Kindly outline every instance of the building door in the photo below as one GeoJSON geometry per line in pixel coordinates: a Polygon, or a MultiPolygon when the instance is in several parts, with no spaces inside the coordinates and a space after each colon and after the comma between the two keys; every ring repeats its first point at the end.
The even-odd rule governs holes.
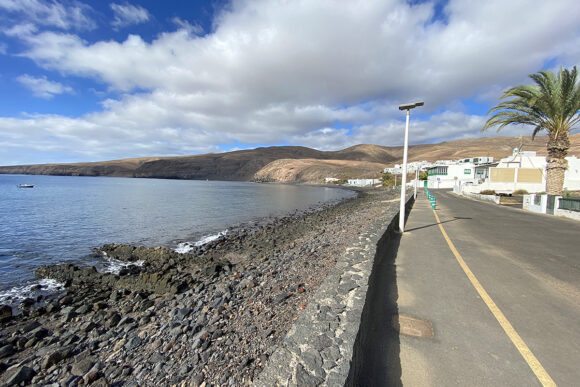
{"type": "Polygon", "coordinates": [[[554,214],[555,200],[556,196],[554,195],[547,195],[547,204],[546,213],[549,214],[553,215],[554,214]]]}

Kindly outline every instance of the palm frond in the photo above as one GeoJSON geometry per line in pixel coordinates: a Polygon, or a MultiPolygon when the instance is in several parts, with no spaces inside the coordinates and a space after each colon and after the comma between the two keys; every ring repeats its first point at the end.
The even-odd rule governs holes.
{"type": "Polygon", "coordinates": [[[532,137],[544,129],[552,135],[558,137],[563,134],[567,135],[574,126],[580,122],[580,87],[577,70],[575,66],[570,70],[561,68],[557,76],[550,71],[544,70],[529,76],[535,84],[517,86],[505,91],[501,97],[503,101],[488,111],[489,116],[481,131],[497,126],[499,131],[507,125],[516,124],[528,125],[534,127],[532,137]]]}
{"type": "Polygon", "coordinates": [[[543,130],[544,130],[544,128],[540,126],[536,126],[534,129],[534,130],[532,134],[532,141],[534,140],[537,134],[543,130]]]}

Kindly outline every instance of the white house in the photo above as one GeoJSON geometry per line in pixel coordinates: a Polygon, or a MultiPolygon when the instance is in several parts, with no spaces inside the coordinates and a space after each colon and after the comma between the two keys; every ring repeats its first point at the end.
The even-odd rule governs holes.
{"type": "MultiPolygon", "coordinates": [[[[547,164],[545,156],[537,156],[535,152],[520,152],[515,148],[512,156],[501,159],[497,166],[489,168],[489,172],[486,179],[482,184],[462,187],[464,192],[468,192],[477,193],[483,190],[493,190],[497,193],[511,193],[517,190],[525,190],[531,193],[544,192],[546,188],[546,166],[547,164]]],[[[566,157],[568,164],[568,168],[565,175],[564,188],[571,190],[580,190],[580,160],[574,156],[566,157]]]]}
{"type": "MultiPolygon", "coordinates": [[[[425,171],[434,164],[425,160],[423,161],[419,161],[409,162],[407,165],[407,169],[408,173],[413,173],[417,171],[425,171]]],[[[382,171],[385,173],[401,175],[403,167],[402,164],[395,164],[393,168],[386,168],[382,171]]]]}
{"type": "Polygon", "coordinates": [[[454,160],[438,160],[432,165],[448,165],[455,164],[458,162],[454,160]]]}
{"type": "Polygon", "coordinates": [[[384,168],[383,173],[387,173],[395,175],[401,175],[402,173],[402,168],[399,168],[396,166],[392,168],[384,168]]]}
{"type": "Polygon", "coordinates": [[[435,189],[440,188],[452,188],[459,184],[467,184],[465,183],[473,184],[477,182],[476,173],[476,164],[469,162],[462,162],[460,163],[451,164],[443,165],[445,164],[436,165],[428,169],[428,178],[426,187],[435,189]]]}
{"type": "Polygon", "coordinates": [[[380,179],[348,179],[347,184],[347,185],[360,187],[373,186],[382,184],[380,179]]]}
{"type": "Polygon", "coordinates": [[[465,163],[482,164],[486,164],[493,163],[493,157],[485,156],[481,156],[479,157],[467,158],[458,160],[459,163],[465,163]]]}

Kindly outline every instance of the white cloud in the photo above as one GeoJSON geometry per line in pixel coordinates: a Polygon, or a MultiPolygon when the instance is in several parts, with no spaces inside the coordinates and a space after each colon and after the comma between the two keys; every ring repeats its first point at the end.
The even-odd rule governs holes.
{"type": "Polygon", "coordinates": [[[61,2],[55,0],[51,1],[31,0],[0,0],[0,9],[3,9],[6,13],[17,16],[26,23],[32,23],[38,25],[55,27],[60,29],[67,30],[73,29],[80,30],[91,30],[96,28],[96,24],[89,15],[92,11],[91,7],[85,4],[75,1],[69,2],[66,5],[61,2]]]}
{"type": "Polygon", "coordinates": [[[173,23],[179,28],[184,30],[191,34],[195,35],[199,35],[203,33],[204,31],[202,26],[198,24],[191,24],[186,20],[184,20],[178,17],[176,17],[172,19],[173,23]]]}
{"type": "Polygon", "coordinates": [[[32,91],[35,96],[46,99],[52,99],[54,95],[66,93],[73,93],[73,89],[71,87],[65,86],[60,83],[47,80],[46,76],[40,77],[34,77],[30,75],[27,74],[17,77],[17,81],[32,91]]]}
{"type": "Polygon", "coordinates": [[[113,3],[110,6],[114,13],[114,19],[110,24],[115,28],[121,28],[146,22],[150,19],[150,14],[144,7],[127,4],[124,5],[113,3]]]}
{"type": "Polygon", "coordinates": [[[0,117],[0,140],[3,150],[2,159],[3,165],[21,163],[37,163],[54,162],[54,155],[67,155],[68,161],[92,161],[107,160],[127,157],[129,148],[132,156],[177,155],[199,153],[220,152],[220,148],[212,144],[218,143],[220,136],[175,128],[152,128],[148,126],[141,127],[129,125],[122,121],[118,121],[112,127],[109,120],[94,116],[71,118],[55,115],[29,115],[25,119],[0,117]],[[22,154],[30,155],[29,161],[21,161],[22,154]]]}
{"type": "MultiPolygon", "coordinates": [[[[85,114],[70,128],[97,127],[100,145],[88,147],[79,140],[77,152],[100,150],[100,154],[109,154],[118,148],[117,157],[151,154],[182,154],[193,149],[214,149],[219,144],[264,144],[291,143],[328,149],[363,143],[394,145],[402,143],[401,116],[396,105],[418,99],[426,101],[421,114],[438,114],[412,121],[416,126],[412,139],[413,143],[478,136],[485,117],[467,113],[461,101],[466,98],[494,104],[504,88],[527,81],[527,75],[536,72],[551,60],[570,66],[580,61],[580,28],[576,15],[580,14],[580,3],[572,0],[543,1],[529,0],[470,2],[451,0],[446,5],[447,22],[433,21],[433,3],[414,4],[401,0],[379,0],[362,2],[238,0],[214,21],[213,33],[202,36],[196,35],[196,27],[180,19],[173,20],[180,27],[177,31],[164,33],[151,42],[131,34],[124,42],[106,41],[90,43],[71,33],[29,31],[21,37],[27,48],[22,54],[44,68],[70,75],[93,78],[124,94],[117,100],[103,101],[103,111],[85,114]],[[335,128],[336,121],[353,129],[335,128]]],[[[65,117],[57,119],[36,118],[48,131],[65,117]]],[[[86,132],[70,130],[79,139],[86,132]]],[[[34,124],[23,118],[22,124],[34,124]]]]}
{"type": "Polygon", "coordinates": [[[38,32],[38,28],[34,24],[30,23],[23,23],[21,24],[16,24],[11,27],[2,30],[3,33],[8,36],[23,39],[32,37],[34,33],[38,32]]]}
{"type": "Polygon", "coordinates": [[[431,100],[455,98],[461,94],[469,95],[481,87],[536,71],[546,59],[561,54],[554,49],[554,43],[566,40],[577,27],[569,7],[580,9],[580,5],[559,3],[501,2],[502,14],[514,15],[528,22],[507,34],[499,27],[504,20],[482,20],[480,13],[487,14],[492,6],[472,4],[467,10],[450,3],[449,25],[424,25],[430,20],[432,11],[428,5],[412,7],[393,1],[368,2],[366,6],[348,3],[339,8],[331,1],[287,3],[234,2],[233,10],[221,16],[216,32],[208,37],[193,37],[180,31],[164,34],[150,44],[133,35],[124,42],[99,42],[91,46],[74,37],[53,33],[40,35],[29,41],[31,47],[26,55],[48,67],[99,77],[114,87],[124,90],[135,88],[168,88],[181,92],[224,88],[245,94],[259,102],[318,101],[325,103],[355,103],[380,96],[407,98],[424,95],[431,100]],[[47,44],[55,49],[49,54],[44,48],[47,44]],[[66,40],[73,40],[75,44],[66,44],[66,40]]]}

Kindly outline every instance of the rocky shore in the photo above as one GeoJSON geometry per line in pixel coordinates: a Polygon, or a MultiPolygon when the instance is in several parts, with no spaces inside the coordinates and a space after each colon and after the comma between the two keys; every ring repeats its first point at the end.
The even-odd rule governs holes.
{"type": "Polygon", "coordinates": [[[161,248],[147,248],[124,245],[104,245],[98,251],[121,261],[142,263],[126,267],[118,275],[97,272],[95,268],[81,268],[71,265],[44,266],[35,273],[41,278],[53,278],[65,283],[66,292],[15,317],[7,307],[0,307],[0,385],[108,385],[125,386],[148,385],[250,385],[258,376],[339,258],[397,194],[381,190],[360,192],[359,197],[313,213],[279,218],[269,223],[251,228],[239,228],[215,241],[184,254],[161,248]]]}

